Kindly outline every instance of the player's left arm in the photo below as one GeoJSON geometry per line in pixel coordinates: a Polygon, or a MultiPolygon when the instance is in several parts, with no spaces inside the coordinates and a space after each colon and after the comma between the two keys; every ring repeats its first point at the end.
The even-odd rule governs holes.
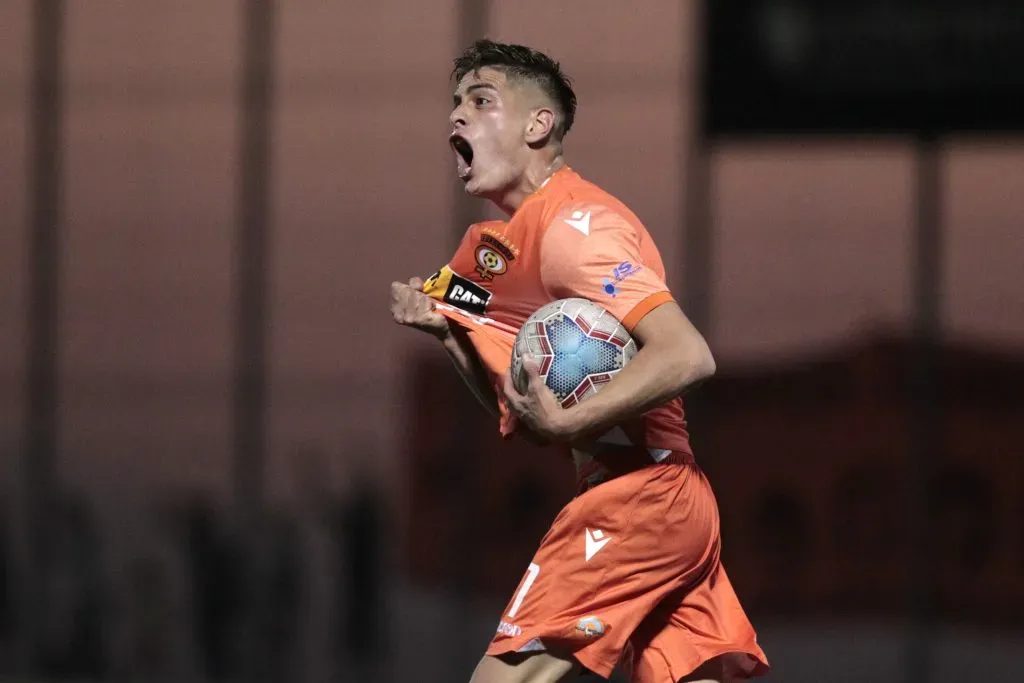
{"type": "Polygon", "coordinates": [[[696,384],[712,376],[716,369],[715,361],[705,340],[673,300],[659,305],[641,318],[631,331],[639,347],[638,353],[603,390],[564,412],[561,428],[567,441],[575,441],[591,433],[604,431],[626,419],[638,416],[678,396],[696,384]]]}
{"type": "Polygon", "coordinates": [[[618,214],[602,207],[585,208],[557,217],[546,233],[542,249],[542,276],[551,296],[558,298],[579,296],[600,303],[623,322],[638,344],[638,354],[601,391],[569,409],[562,409],[536,372],[536,364],[526,363],[531,383],[525,395],[516,393],[509,377],[503,389],[510,407],[530,428],[548,438],[561,441],[576,441],[637,416],[672,399],[715,373],[715,362],[706,341],[675,302],[659,272],[661,263],[644,262],[644,254],[658,258],[653,248],[644,249],[634,227],[618,214]]]}

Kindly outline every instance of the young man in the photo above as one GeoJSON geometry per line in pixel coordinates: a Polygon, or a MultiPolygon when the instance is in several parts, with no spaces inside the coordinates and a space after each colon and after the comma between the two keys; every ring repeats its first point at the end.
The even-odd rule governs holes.
{"type": "Polygon", "coordinates": [[[455,91],[450,140],[459,176],[469,194],[491,200],[511,218],[471,225],[450,263],[428,279],[391,284],[391,311],[396,322],[437,336],[474,394],[499,418],[502,433],[564,444],[576,464],[580,492],[555,519],[500,620],[495,637],[473,675],[472,683],[509,683],[565,680],[584,668],[607,678],[620,660],[635,682],[717,681],[755,676],[767,671],[767,662],[720,562],[719,516],[711,487],[693,460],[679,395],[691,385],[714,374],[715,365],[705,341],[680,310],[666,286],[663,262],[649,234],[628,207],[570,170],[563,157],[562,140],[574,121],[576,98],[559,65],[544,54],[522,46],[478,41],[454,62],[455,91]],[[599,393],[570,409],[562,409],[528,361],[530,383],[523,395],[516,390],[508,372],[514,336],[527,317],[544,304],[565,297],[583,297],[599,303],[622,320],[639,344],[637,356],[599,393]]]}

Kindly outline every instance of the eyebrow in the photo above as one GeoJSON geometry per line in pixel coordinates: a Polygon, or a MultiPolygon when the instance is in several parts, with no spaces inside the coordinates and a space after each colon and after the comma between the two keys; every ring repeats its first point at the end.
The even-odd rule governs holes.
{"type": "MultiPolygon", "coordinates": [[[[497,91],[493,85],[485,83],[476,83],[466,87],[466,95],[467,95],[474,91],[485,89],[493,91],[497,91]]],[[[457,106],[462,102],[462,96],[457,93],[453,95],[454,104],[457,106]]]]}

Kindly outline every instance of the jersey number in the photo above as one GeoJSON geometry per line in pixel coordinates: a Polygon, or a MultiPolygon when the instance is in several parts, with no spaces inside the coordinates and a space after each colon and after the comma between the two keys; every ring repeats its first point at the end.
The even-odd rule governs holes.
{"type": "Polygon", "coordinates": [[[532,562],[527,569],[526,576],[507,615],[509,619],[513,619],[520,608],[527,593],[536,579],[540,571],[540,566],[532,562]]]}

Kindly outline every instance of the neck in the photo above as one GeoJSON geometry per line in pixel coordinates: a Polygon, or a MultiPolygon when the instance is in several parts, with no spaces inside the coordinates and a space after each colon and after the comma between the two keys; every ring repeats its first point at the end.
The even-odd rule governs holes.
{"type": "Polygon", "coordinates": [[[518,182],[495,196],[490,197],[491,201],[507,215],[512,216],[531,194],[536,192],[552,175],[565,166],[564,158],[561,153],[557,153],[553,158],[538,159],[528,165],[518,182]]]}

